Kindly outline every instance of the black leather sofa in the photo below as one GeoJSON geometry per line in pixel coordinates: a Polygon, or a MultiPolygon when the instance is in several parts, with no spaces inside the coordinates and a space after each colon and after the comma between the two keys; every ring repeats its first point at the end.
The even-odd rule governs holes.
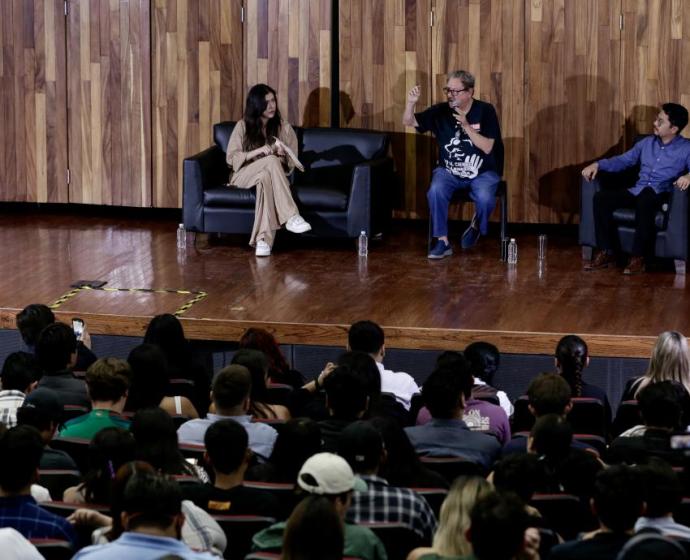
{"type": "MultiPolygon", "coordinates": [[[[296,171],[291,178],[293,195],[302,215],[312,226],[312,234],[325,237],[357,237],[363,229],[370,237],[379,235],[385,230],[390,220],[394,188],[393,162],[389,155],[389,138],[386,133],[356,129],[314,128],[295,128],[299,143],[299,157],[305,167],[305,172],[296,171]]],[[[254,219],[255,188],[243,189],[228,186],[229,169],[226,163],[226,148],[235,123],[226,121],[214,125],[214,145],[200,153],[185,159],[183,163],[183,219],[186,230],[194,232],[217,233],[250,233],[254,219]]]]}

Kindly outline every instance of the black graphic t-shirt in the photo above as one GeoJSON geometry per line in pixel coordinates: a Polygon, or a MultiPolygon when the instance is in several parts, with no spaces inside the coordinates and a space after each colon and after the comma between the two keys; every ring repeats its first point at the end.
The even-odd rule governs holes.
{"type": "Polygon", "coordinates": [[[453,116],[453,111],[447,102],[434,105],[415,115],[418,124],[417,131],[421,133],[430,131],[434,134],[439,146],[440,165],[459,178],[472,179],[482,172],[495,171],[498,175],[502,175],[503,157],[503,147],[499,123],[495,109],[492,104],[474,99],[467,117],[470,126],[480,134],[495,141],[491,152],[487,154],[475,146],[453,116]]]}

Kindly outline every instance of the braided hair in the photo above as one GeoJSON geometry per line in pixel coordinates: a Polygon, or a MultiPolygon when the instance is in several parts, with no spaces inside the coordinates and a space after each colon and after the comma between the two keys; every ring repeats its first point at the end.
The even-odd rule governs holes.
{"type": "Polygon", "coordinates": [[[580,397],[582,394],[582,371],[587,364],[588,354],[588,350],[587,345],[583,339],[575,335],[567,335],[560,340],[557,346],[555,355],[562,376],[570,385],[573,397],[580,397]]]}

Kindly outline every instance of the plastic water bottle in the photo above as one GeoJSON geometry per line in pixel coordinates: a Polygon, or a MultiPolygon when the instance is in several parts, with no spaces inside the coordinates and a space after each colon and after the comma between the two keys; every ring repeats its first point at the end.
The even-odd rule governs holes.
{"type": "Polygon", "coordinates": [[[508,247],[508,264],[517,264],[518,258],[518,251],[517,244],[515,238],[511,238],[508,247]]]}
{"type": "Polygon", "coordinates": [[[183,223],[179,223],[177,230],[177,249],[186,249],[186,231],[183,223]]]}
{"type": "Polygon", "coordinates": [[[358,255],[361,257],[366,257],[368,254],[368,239],[366,231],[362,230],[360,233],[358,240],[358,255]]]}

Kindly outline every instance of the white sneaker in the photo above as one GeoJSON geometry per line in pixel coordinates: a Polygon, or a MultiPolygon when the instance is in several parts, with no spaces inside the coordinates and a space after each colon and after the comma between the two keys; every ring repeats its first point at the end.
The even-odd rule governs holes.
{"type": "Polygon", "coordinates": [[[269,256],[271,255],[271,248],[266,242],[262,240],[257,240],[255,250],[255,255],[260,257],[269,256]]]}
{"type": "Polygon", "coordinates": [[[286,223],[285,226],[287,230],[293,233],[304,233],[309,231],[312,229],[309,223],[307,223],[298,213],[289,219],[286,223]]]}

